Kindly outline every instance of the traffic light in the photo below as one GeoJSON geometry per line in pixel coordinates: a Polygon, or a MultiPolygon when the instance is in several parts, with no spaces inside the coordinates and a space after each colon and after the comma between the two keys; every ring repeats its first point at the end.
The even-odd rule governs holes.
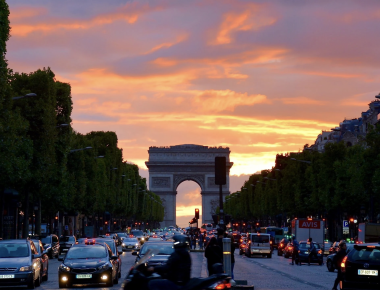
{"type": "Polygon", "coordinates": [[[215,184],[218,185],[225,185],[226,183],[226,173],[227,175],[226,168],[226,157],[215,157],[215,184]]]}
{"type": "Polygon", "coordinates": [[[195,210],[195,219],[199,219],[199,210],[197,207],[195,210]]]}

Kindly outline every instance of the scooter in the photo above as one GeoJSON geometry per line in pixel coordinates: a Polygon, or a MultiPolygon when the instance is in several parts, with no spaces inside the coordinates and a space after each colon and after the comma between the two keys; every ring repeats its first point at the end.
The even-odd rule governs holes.
{"type": "MultiPolygon", "coordinates": [[[[139,262],[134,265],[130,270],[122,284],[120,290],[149,290],[148,284],[151,280],[158,279],[162,279],[162,277],[156,273],[151,273],[147,271],[147,261],[159,251],[155,250],[149,250],[139,262]]],[[[223,268],[222,264],[216,264],[214,266],[218,274],[211,275],[210,277],[204,278],[192,278],[187,284],[183,286],[180,290],[200,290],[223,289],[231,289],[231,279],[228,275],[223,273],[223,268]]]]}

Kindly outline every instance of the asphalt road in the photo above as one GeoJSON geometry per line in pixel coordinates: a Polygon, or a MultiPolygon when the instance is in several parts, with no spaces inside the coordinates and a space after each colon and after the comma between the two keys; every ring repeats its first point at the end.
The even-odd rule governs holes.
{"type": "MultiPolygon", "coordinates": [[[[325,265],[320,266],[316,264],[309,266],[305,265],[299,266],[288,265],[292,260],[277,256],[275,251],[271,259],[258,257],[250,258],[238,255],[238,250],[235,253],[235,280],[247,280],[249,285],[254,285],[256,290],[279,290],[287,289],[291,290],[304,289],[313,289],[317,290],[331,289],[337,272],[332,273],[328,272],[325,265]]],[[[96,287],[83,285],[72,288],[99,289],[120,289],[122,281],[130,268],[134,263],[135,257],[129,252],[125,252],[121,255],[122,259],[122,278],[119,280],[119,284],[112,287],[96,287]]],[[[41,284],[37,289],[59,289],[58,284],[58,266],[62,263],[55,259],[49,260],[49,280],[41,284]]],[[[206,262],[202,252],[191,252],[192,264],[192,277],[203,277],[207,276],[206,267],[206,262]]],[[[0,287],[0,289],[25,289],[25,287],[0,287]]]]}

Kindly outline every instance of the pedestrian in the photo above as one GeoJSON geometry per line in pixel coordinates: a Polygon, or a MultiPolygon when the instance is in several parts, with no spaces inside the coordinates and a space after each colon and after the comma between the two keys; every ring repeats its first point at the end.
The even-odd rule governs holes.
{"type": "Polygon", "coordinates": [[[343,278],[343,274],[341,270],[341,264],[343,259],[346,255],[347,246],[345,241],[343,240],[342,239],[339,243],[339,249],[337,253],[335,255],[333,259],[333,262],[338,270],[337,277],[335,280],[332,290],[337,290],[337,287],[340,282],[343,278]]]}
{"type": "Polygon", "coordinates": [[[199,244],[199,249],[202,250],[203,250],[203,244],[204,238],[202,233],[200,233],[198,242],[199,244]]]}
{"type": "Polygon", "coordinates": [[[296,262],[296,264],[298,260],[298,265],[301,266],[301,261],[299,259],[299,243],[296,239],[294,235],[292,237],[293,252],[292,253],[292,261],[291,265],[294,265],[295,260],[296,262]]]}
{"type": "Polygon", "coordinates": [[[235,246],[233,236],[231,233],[227,237],[231,239],[231,278],[234,279],[234,273],[233,269],[234,271],[235,259],[234,254],[235,250],[235,246]]]}
{"type": "Polygon", "coordinates": [[[196,235],[194,235],[196,234],[192,235],[192,246],[195,251],[196,245],[196,235]]]}
{"type": "Polygon", "coordinates": [[[217,263],[222,263],[223,259],[223,252],[222,248],[218,245],[216,237],[212,237],[206,247],[205,252],[205,256],[207,260],[207,265],[209,276],[216,273],[213,272],[213,265],[217,263]]]}
{"type": "Polygon", "coordinates": [[[308,258],[308,264],[310,267],[311,260],[313,256],[317,258],[318,259],[319,259],[317,255],[317,250],[314,243],[313,244],[312,239],[310,236],[309,240],[310,246],[308,258]]]}

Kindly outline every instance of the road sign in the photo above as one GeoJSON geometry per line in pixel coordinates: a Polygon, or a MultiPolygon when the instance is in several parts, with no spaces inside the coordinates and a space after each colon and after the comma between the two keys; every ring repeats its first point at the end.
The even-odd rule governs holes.
{"type": "Polygon", "coordinates": [[[66,226],[65,224],[65,230],[68,230],[69,229],[67,224],[66,226]]]}
{"type": "Polygon", "coordinates": [[[349,228],[349,224],[347,220],[343,220],[343,228],[347,228],[348,229],[349,228]]]}

